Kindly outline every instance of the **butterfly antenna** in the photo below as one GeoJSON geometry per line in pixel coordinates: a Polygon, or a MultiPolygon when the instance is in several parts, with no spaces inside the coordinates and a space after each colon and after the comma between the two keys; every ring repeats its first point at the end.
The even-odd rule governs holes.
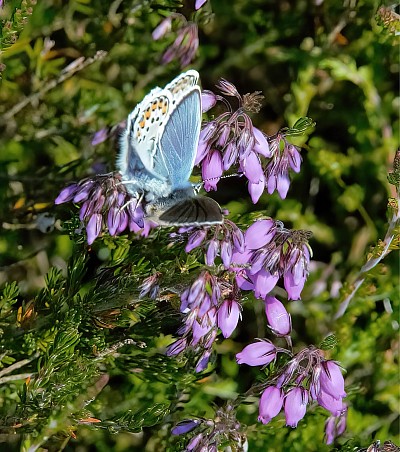
{"type": "Polygon", "coordinates": [[[242,177],[242,174],[238,173],[232,173],[234,174],[225,175],[218,177],[209,178],[205,179],[201,182],[192,185],[196,194],[197,195],[202,187],[206,181],[209,181],[217,179],[223,179],[233,177],[242,177]]]}

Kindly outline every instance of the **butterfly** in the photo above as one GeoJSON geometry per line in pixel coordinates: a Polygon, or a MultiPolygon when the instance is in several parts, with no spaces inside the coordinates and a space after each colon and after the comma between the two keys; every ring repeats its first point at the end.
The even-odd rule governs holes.
{"type": "Polygon", "coordinates": [[[126,128],[121,138],[120,153],[117,160],[117,166],[127,191],[134,197],[142,197],[145,202],[146,215],[161,225],[172,226],[193,226],[221,224],[223,220],[221,209],[217,202],[210,198],[196,195],[193,185],[189,181],[194,165],[202,120],[201,93],[198,83],[199,74],[194,69],[181,74],[163,88],[156,87],[140,102],[128,117],[126,128]]]}

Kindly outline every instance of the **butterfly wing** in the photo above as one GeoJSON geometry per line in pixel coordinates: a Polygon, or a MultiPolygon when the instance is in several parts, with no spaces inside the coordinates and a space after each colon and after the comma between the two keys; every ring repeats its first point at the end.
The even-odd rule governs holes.
{"type": "Polygon", "coordinates": [[[217,202],[211,198],[203,196],[197,196],[195,197],[190,197],[177,202],[159,216],[158,221],[162,224],[168,226],[194,226],[220,224],[223,222],[223,218],[221,209],[217,202]]]}
{"type": "Polygon", "coordinates": [[[145,180],[153,178],[161,180],[166,180],[168,176],[168,171],[157,148],[161,126],[167,121],[172,100],[171,96],[169,92],[160,88],[154,88],[136,107],[128,117],[126,130],[122,136],[120,146],[121,150],[117,162],[117,166],[125,181],[136,181],[140,186],[140,182],[145,183],[145,180]]]}
{"type": "Polygon", "coordinates": [[[167,121],[162,125],[159,143],[159,150],[165,163],[173,190],[183,188],[189,186],[189,178],[192,172],[196,155],[201,125],[201,95],[199,86],[187,86],[184,91],[178,92],[178,100],[173,96],[175,103],[171,109],[170,115],[167,121]]]}

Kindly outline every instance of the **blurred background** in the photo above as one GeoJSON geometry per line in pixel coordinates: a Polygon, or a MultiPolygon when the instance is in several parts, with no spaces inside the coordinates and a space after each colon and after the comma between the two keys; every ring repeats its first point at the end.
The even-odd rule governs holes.
{"type": "MultiPolygon", "coordinates": [[[[329,355],[345,367],[349,407],[348,429],[335,451],[367,446],[376,439],[399,442],[399,379],[398,360],[399,280],[398,237],[392,245],[393,252],[370,271],[342,317],[334,319],[370,253],[377,253],[388,228],[388,199],[396,194],[387,179],[399,141],[399,17],[396,8],[370,0],[316,1],[209,0],[197,13],[193,2],[72,0],[4,1],[0,9],[1,35],[0,76],[0,286],[16,281],[19,291],[12,309],[5,309],[18,325],[0,324],[0,367],[30,356],[35,364],[34,349],[47,353],[53,344],[48,328],[36,320],[23,328],[21,317],[29,314],[29,303],[67,274],[68,261],[77,256],[76,235],[69,233],[77,223],[77,210],[71,203],[56,207],[52,203],[65,184],[91,175],[113,171],[118,148],[119,125],[152,87],[165,85],[184,69],[177,60],[161,65],[161,57],[177,36],[173,32],[155,42],[151,33],[162,19],[177,11],[199,24],[199,49],[189,67],[199,71],[203,88],[212,90],[221,76],[235,84],[241,94],[261,91],[265,98],[261,112],[252,116],[255,125],[269,135],[307,115],[317,123],[314,131],[303,145],[301,174],[295,174],[286,200],[266,194],[253,206],[243,177],[223,180],[212,195],[244,226],[255,212],[283,221],[288,228],[312,230],[313,259],[310,276],[300,301],[287,304],[293,319],[294,347],[318,344],[329,334],[335,334],[338,344],[329,355]],[[97,145],[91,144],[95,133],[106,128],[109,139],[97,145]],[[61,270],[56,279],[52,269],[61,270]]],[[[52,432],[53,442],[42,447],[52,450],[180,450],[182,440],[169,438],[170,423],[191,415],[212,416],[213,407],[245,390],[263,373],[257,368],[237,367],[233,354],[256,337],[269,337],[265,323],[259,319],[264,307],[259,300],[245,303],[243,321],[232,339],[218,341],[215,373],[195,382],[177,398],[177,386],[155,374],[172,372],[173,362],[164,370],[161,355],[156,354],[176,330],[179,321],[168,305],[171,325],[151,332],[155,366],[143,377],[136,376],[131,367],[111,360],[103,365],[110,381],[90,406],[90,417],[110,420],[107,429],[56,417],[61,427],[52,432]],[[151,421],[138,426],[120,421],[128,411],[147,419],[143,413],[153,407],[151,421]],[[178,402],[169,420],[154,414],[154,403],[178,402]]],[[[323,443],[324,410],[309,413],[296,430],[285,428],[281,418],[266,426],[256,423],[257,403],[250,403],[239,410],[239,421],[253,426],[248,434],[249,450],[292,451],[334,450],[323,443]]],[[[86,266],[82,295],[89,291],[95,275],[104,266],[123,263],[129,249],[126,238],[104,238],[87,250],[81,238],[79,251],[86,266]]],[[[146,336],[146,312],[139,318],[114,328],[88,322],[85,332],[90,346],[115,342],[122,329],[140,324],[146,336]]],[[[22,400],[23,380],[1,385],[2,424],[8,427],[22,400]]],[[[10,448],[26,450],[27,440],[4,427],[1,436],[10,448]]],[[[50,407],[40,422],[32,421],[28,434],[43,436],[55,411],[50,407]]],[[[52,308],[46,300],[35,311],[40,318],[41,308],[47,317],[52,308]]],[[[49,378],[42,386],[51,393],[57,383],[49,378]]],[[[40,404],[29,407],[28,419],[41,411],[40,404]]],[[[61,405],[72,403],[66,393],[61,405]]]]}

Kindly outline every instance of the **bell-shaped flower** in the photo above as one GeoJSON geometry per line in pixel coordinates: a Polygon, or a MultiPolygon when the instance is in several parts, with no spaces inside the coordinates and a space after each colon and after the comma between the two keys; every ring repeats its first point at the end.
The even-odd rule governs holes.
{"type": "Polygon", "coordinates": [[[169,16],[161,21],[159,25],[153,30],[152,35],[153,40],[157,40],[159,39],[169,32],[171,29],[172,16],[169,16]]]}
{"type": "Polygon", "coordinates": [[[264,424],[268,424],[274,417],[278,415],[282,408],[283,404],[283,394],[282,390],[274,386],[268,386],[264,391],[261,397],[259,407],[259,415],[258,420],[264,424]]]}
{"type": "Polygon", "coordinates": [[[96,213],[91,216],[86,226],[87,236],[87,241],[90,246],[98,236],[100,233],[102,225],[102,215],[96,213]]]}
{"type": "Polygon", "coordinates": [[[241,162],[241,167],[244,174],[251,183],[256,183],[260,182],[264,175],[262,167],[259,158],[255,152],[251,151],[241,162]]]}
{"type": "Polygon", "coordinates": [[[289,314],[286,310],[283,304],[276,298],[268,295],[265,299],[265,309],[268,323],[273,333],[279,336],[286,336],[290,335],[291,329],[291,318],[289,314]]]}
{"type": "Polygon", "coordinates": [[[170,432],[174,435],[180,435],[185,434],[195,429],[202,421],[195,419],[185,419],[185,420],[178,422],[175,426],[170,432]]]}
{"type": "Polygon", "coordinates": [[[198,374],[206,369],[210,359],[211,353],[211,349],[206,349],[202,354],[195,367],[195,370],[198,374]]]}
{"type": "Polygon", "coordinates": [[[256,204],[260,198],[264,191],[265,187],[265,178],[264,173],[263,173],[259,182],[255,183],[253,183],[249,181],[248,186],[248,190],[253,203],[254,204],[256,204]]]}
{"type": "Polygon", "coordinates": [[[261,366],[266,365],[273,361],[276,357],[276,349],[274,345],[269,341],[265,340],[260,340],[260,341],[247,345],[240,353],[236,354],[236,359],[238,364],[246,364],[252,366],[261,366]]]}
{"type": "Polygon", "coordinates": [[[206,191],[215,190],[217,189],[217,184],[223,172],[222,159],[220,152],[215,149],[210,151],[208,155],[205,158],[202,165],[202,176],[204,183],[204,187],[206,191]]]}
{"type": "Polygon", "coordinates": [[[272,155],[268,142],[264,135],[258,128],[254,127],[253,128],[253,133],[256,140],[253,150],[259,154],[260,154],[269,159],[272,155]]]}
{"type": "Polygon", "coordinates": [[[215,106],[217,100],[216,99],[216,95],[211,91],[207,90],[203,90],[201,93],[201,98],[202,112],[204,113],[206,112],[215,106]]]}
{"type": "Polygon", "coordinates": [[[74,183],[68,186],[61,190],[61,191],[57,197],[54,202],[55,204],[59,204],[67,202],[73,199],[79,189],[79,185],[74,183]]]}
{"type": "Polygon", "coordinates": [[[340,399],[346,396],[346,393],[344,389],[344,379],[339,366],[337,363],[331,360],[322,362],[320,378],[320,384],[321,390],[335,398],[340,399]]]}
{"type": "Polygon", "coordinates": [[[284,408],[286,421],[286,425],[287,425],[293,428],[297,427],[298,422],[305,416],[308,400],[308,394],[307,390],[301,387],[295,387],[288,392],[285,397],[284,404],[284,408]]]}
{"type": "Polygon", "coordinates": [[[254,294],[256,298],[265,298],[271,291],[276,285],[279,279],[279,274],[274,275],[262,268],[257,274],[251,276],[251,280],[253,281],[254,285],[254,294]]]}
{"type": "Polygon", "coordinates": [[[260,248],[266,245],[271,241],[275,234],[275,221],[271,219],[265,219],[256,221],[249,227],[245,233],[245,245],[247,249],[251,249],[255,250],[260,248]]]}
{"type": "Polygon", "coordinates": [[[229,299],[223,301],[223,302],[218,309],[217,316],[217,320],[218,326],[221,330],[224,337],[227,338],[230,336],[235,329],[241,316],[241,305],[235,300],[227,300],[229,299]]]}
{"type": "Polygon", "coordinates": [[[190,235],[188,241],[184,250],[188,253],[194,249],[201,245],[201,244],[204,240],[206,236],[207,232],[205,229],[197,229],[190,235]]]}
{"type": "Polygon", "coordinates": [[[174,356],[179,354],[185,350],[188,345],[187,340],[184,336],[184,338],[180,338],[171,344],[166,348],[166,355],[169,356],[174,356]]]}
{"type": "Polygon", "coordinates": [[[338,416],[342,413],[345,408],[341,398],[338,399],[333,397],[325,392],[321,390],[318,395],[317,397],[317,401],[319,405],[320,405],[327,410],[334,416],[338,416]]]}

